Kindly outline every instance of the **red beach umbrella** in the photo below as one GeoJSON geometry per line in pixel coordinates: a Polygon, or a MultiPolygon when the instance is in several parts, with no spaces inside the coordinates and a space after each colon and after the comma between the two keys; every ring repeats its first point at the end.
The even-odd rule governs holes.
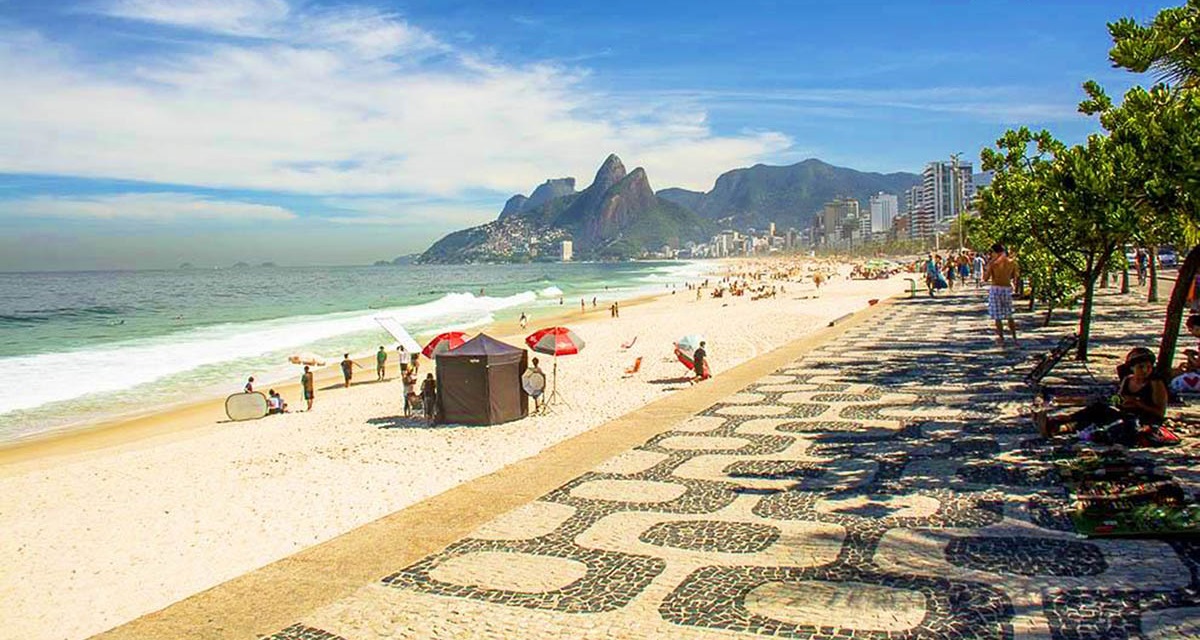
{"type": "Polygon", "coordinates": [[[576,354],[585,347],[585,343],[577,334],[565,327],[549,327],[537,331],[526,337],[525,342],[533,351],[554,356],[576,354]]]}
{"type": "Polygon", "coordinates": [[[421,351],[422,354],[431,359],[437,355],[454,349],[461,345],[467,341],[465,333],[458,331],[450,331],[438,335],[431,339],[421,351]]]}
{"type": "Polygon", "coordinates": [[[545,406],[549,407],[561,400],[557,393],[557,356],[562,355],[571,355],[576,354],[585,347],[585,343],[577,334],[565,327],[549,327],[537,331],[526,337],[525,342],[533,351],[554,356],[553,365],[551,394],[545,399],[545,406]]]}
{"type": "Polygon", "coordinates": [[[694,370],[695,366],[693,358],[691,353],[683,351],[677,345],[674,350],[674,353],[677,359],[689,370],[694,370]]]}

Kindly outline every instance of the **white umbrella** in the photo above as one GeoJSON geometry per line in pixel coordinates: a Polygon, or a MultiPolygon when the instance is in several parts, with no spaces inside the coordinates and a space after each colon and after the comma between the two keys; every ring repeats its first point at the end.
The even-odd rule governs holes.
{"type": "Polygon", "coordinates": [[[406,351],[412,354],[421,352],[422,348],[412,337],[395,317],[387,316],[389,317],[376,317],[375,319],[397,342],[406,351]]]}

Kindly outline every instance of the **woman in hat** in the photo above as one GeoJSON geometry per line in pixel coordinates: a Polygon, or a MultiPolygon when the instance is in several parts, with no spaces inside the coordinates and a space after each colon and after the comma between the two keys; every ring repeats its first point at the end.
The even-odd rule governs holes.
{"type": "Polygon", "coordinates": [[[1135,440],[1139,427],[1160,424],[1164,418],[1168,400],[1168,392],[1165,384],[1153,374],[1155,355],[1146,348],[1136,348],[1128,353],[1124,366],[1120,369],[1124,374],[1117,394],[1111,398],[1111,403],[1097,402],[1069,415],[1049,417],[1044,413],[1034,414],[1043,437],[1073,430],[1082,430],[1090,426],[1107,427],[1108,440],[1121,444],[1132,444],[1135,440]]]}

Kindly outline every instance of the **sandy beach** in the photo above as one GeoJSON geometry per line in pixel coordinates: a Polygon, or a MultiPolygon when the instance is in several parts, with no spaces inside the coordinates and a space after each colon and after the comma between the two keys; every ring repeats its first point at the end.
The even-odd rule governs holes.
{"type": "MultiPolygon", "coordinates": [[[[379,518],[473,478],[487,474],[687,386],[684,367],[672,356],[672,341],[686,334],[704,334],[714,375],[828,325],[828,321],[867,307],[867,300],[902,293],[903,279],[864,281],[836,277],[816,291],[811,282],[763,281],[787,289],[772,299],[754,300],[749,296],[714,298],[681,288],[637,304],[622,304],[621,318],[611,318],[606,305],[559,319],[588,342],[581,355],[559,358],[559,392],[565,401],[551,412],[507,424],[483,427],[428,426],[402,417],[401,385],[392,359],[388,381],[376,384],[373,365],[354,372],[360,383],[343,390],[335,365],[320,375],[315,410],[242,423],[227,423],[218,400],[0,451],[0,556],[6,559],[0,578],[0,604],[8,614],[6,632],[20,638],[83,638],[125,622],[379,518]],[[622,373],[641,355],[641,371],[630,377],[622,373]],[[634,348],[621,348],[636,336],[634,348]]],[[[494,326],[485,332],[510,344],[523,345],[513,326],[494,326]]],[[[293,410],[304,408],[295,385],[278,386],[293,410]]],[[[759,266],[732,262],[735,271],[759,266]]],[[[535,318],[529,332],[548,321],[535,318]]],[[[549,375],[549,357],[539,356],[549,375]]],[[[425,361],[421,375],[434,369],[425,361]]]]}

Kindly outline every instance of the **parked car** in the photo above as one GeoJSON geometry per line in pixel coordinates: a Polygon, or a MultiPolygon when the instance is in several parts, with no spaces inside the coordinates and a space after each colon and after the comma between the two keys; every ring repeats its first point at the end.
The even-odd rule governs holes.
{"type": "Polygon", "coordinates": [[[1177,255],[1174,249],[1169,247],[1160,247],[1158,250],[1158,260],[1160,265],[1164,267],[1173,267],[1177,266],[1178,260],[1177,255]]]}

